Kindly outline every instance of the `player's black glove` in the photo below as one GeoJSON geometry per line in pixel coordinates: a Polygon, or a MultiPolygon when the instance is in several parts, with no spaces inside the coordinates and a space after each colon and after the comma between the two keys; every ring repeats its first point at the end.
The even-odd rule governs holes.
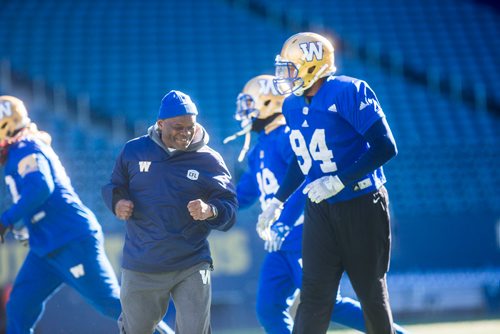
{"type": "Polygon", "coordinates": [[[0,219],[0,243],[4,243],[4,237],[7,232],[9,228],[3,224],[3,223],[0,219]]]}

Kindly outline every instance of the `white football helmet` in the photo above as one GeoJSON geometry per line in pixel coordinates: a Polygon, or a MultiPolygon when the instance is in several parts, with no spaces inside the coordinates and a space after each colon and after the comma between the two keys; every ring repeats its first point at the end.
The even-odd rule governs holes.
{"type": "Polygon", "coordinates": [[[6,143],[15,135],[18,130],[25,128],[29,126],[31,122],[24,104],[21,100],[15,97],[5,95],[0,97],[0,143],[6,143]]]}
{"type": "Polygon", "coordinates": [[[293,35],[285,41],[280,54],[276,56],[275,64],[276,74],[276,78],[274,84],[279,94],[287,94],[292,93],[299,96],[321,78],[328,76],[336,71],[334,63],[334,49],[332,43],[326,38],[318,34],[310,32],[304,32],[293,35]]]}

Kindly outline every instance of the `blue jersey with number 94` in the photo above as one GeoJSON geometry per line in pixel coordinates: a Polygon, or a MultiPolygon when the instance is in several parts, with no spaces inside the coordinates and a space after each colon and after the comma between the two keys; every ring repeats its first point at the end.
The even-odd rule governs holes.
{"type": "MultiPolygon", "coordinates": [[[[331,75],[323,84],[309,104],[304,96],[291,95],[284,100],[283,111],[287,124],[290,128],[290,144],[298,160],[299,165],[306,178],[307,183],[326,175],[334,175],[356,162],[362,154],[368,150],[369,146],[364,136],[365,132],[378,120],[385,116],[375,94],[366,82],[351,77],[331,75]]],[[[358,180],[348,185],[337,195],[327,199],[328,203],[333,203],[348,200],[373,191],[379,188],[386,180],[381,166],[358,180]]]]}

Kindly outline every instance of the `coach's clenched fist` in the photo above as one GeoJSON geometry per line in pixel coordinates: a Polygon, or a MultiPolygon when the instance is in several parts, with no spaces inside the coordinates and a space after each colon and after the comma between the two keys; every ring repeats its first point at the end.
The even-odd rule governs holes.
{"type": "Polygon", "coordinates": [[[130,218],[133,212],[134,207],[134,203],[132,201],[124,199],[121,199],[116,203],[115,208],[115,214],[118,218],[122,220],[126,220],[130,218]]]}
{"type": "Polygon", "coordinates": [[[197,199],[197,200],[190,201],[187,206],[189,212],[193,219],[198,220],[204,220],[208,219],[213,218],[216,216],[216,211],[215,207],[211,205],[206,203],[202,200],[201,199],[197,199]]]}

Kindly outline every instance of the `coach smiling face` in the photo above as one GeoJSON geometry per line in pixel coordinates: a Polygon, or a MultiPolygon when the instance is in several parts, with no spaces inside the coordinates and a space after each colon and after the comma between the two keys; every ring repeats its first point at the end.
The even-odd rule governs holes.
{"type": "Polygon", "coordinates": [[[157,126],[161,136],[161,140],[167,148],[170,148],[185,151],[191,143],[194,137],[196,129],[196,116],[198,112],[195,104],[191,101],[190,97],[180,92],[172,91],[163,98],[158,116],[157,126]]]}

